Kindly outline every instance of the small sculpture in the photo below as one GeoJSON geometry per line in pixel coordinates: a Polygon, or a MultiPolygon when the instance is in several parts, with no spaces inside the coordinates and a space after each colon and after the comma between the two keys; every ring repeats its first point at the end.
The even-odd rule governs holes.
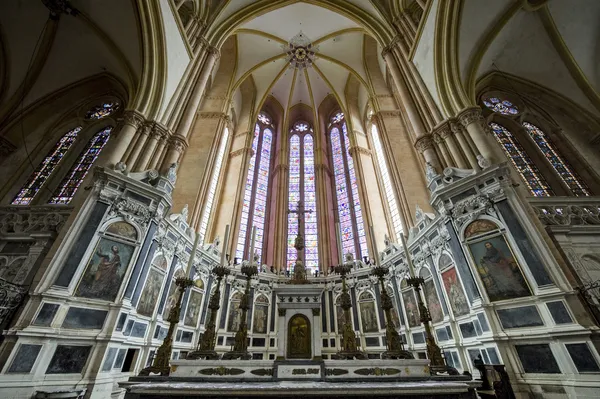
{"type": "Polygon", "coordinates": [[[384,243],[386,247],[389,247],[391,243],[390,237],[389,237],[387,233],[385,234],[384,235],[384,243]]]}
{"type": "Polygon", "coordinates": [[[175,162],[170,165],[170,166],[167,173],[167,179],[174,185],[177,179],[177,169],[178,165],[177,162],[175,162]]]}
{"type": "Polygon", "coordinates": [[[479,154],[477,157],[478,165],[483,169],[489,168],[491,165],[490,161],[486,159],[483,155],[479,154]]]}
{"type": "Polygon", "coordinates": [[[438,174],[437,172],[431,163],[427,162],[426,163],[426,169],[425,174],[426,172],[426,178],[428,183],[432,182],[438,174]]]}
{"type": "Polygon", "coordinates": [[[114,169],[116,171],[125,174],[127,166],[126,165],[124,162],[119,162],[115,164],[114,169]]]}
{"type": "Polygon", "coordinates": [[[185,223],[187,224],[188,212],[189,214],[188,204],[185,204],[180,214],[181,216],[181,220],[185,223]]]}

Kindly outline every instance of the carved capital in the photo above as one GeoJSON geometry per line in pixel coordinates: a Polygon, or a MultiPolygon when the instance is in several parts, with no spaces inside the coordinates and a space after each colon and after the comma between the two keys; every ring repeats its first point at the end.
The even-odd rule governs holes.
{"type": "Polygon", "coordinates": [[[473,123],[482,121],[483,119],[482,112],[480,107],[469,107],[459,113],[457,117],[461,124],[465,127],[469,126],[473,123]]]}
{"type": "Polygon", "coordinates": [[[433,144],[432,135],[428,134],[416,140],[415,144],[414,145],[417,150],[421,153],[425,152],[427,150],[432,148],[433,144]]]}
{"type": "Polygon", "coordinates": [[[278,313],[280,317],[285,317],[286,313],[286,310],[288,309],[282,308],[278,308],[278,313]]]}
{"type": "Polygon", "coordinates": [[[133,126],[137,130],[144,123],[145,119],[143,115],[137,111],[133,110],[125,110],[122,116],[118,122],[124,125],[129,125],[133,126]]]}
{"type": "Polygon", "coordinates": [[[188,147],[189,146],[187,142],[186,138],[180,135],[174,135],[170,137],[168,141],[168,145],[169,149],[172,149],[180,153],[183,153],[188,147]]]}
{"type": "Polygon", "coordinates": [[[313,316],[320,316],[320,313],[321,309],[319,308],[312,308],[312,312],[313,316]]]}
{"type": "Polygon", "coordinates": [[[220,58],[220,53],[219,49],[211,45],[209,45],[206,50],[208,54],[216,59],[220,58]]]}
{"type": "Polygon", "coordinates": [[[150,136],[151,138],[156,140],[159,141],[171,135],[171,133],[168,128],[163,125],[158,123],[154,123],[153,126],[150,136]]]}
{"type": "Polygon", "coordinates": [[[400,34],[397,34],[391,41],[389,44],[384,47],[381,54],[383,58],[395,48],[398,44],[400,42],[401,38],[400,34]]]}

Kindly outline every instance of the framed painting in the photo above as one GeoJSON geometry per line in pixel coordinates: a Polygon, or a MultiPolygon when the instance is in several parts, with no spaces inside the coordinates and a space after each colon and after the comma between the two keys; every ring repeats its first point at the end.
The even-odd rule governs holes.
{"type": "Polygon", "coordinates": [[[415,327],[420,325],[420,316],[418,311],[418,307],[415,296],[414,291],[411,289],[402,292],[402,297],[406,313],[408,324],[411,327],[415,327]]]}
{"type": "Polygon", "coordinates": [[[363,330],[363,332],[367,333],[374,332],[378,332],[379,330],[377,322],[377,317],[375,311],[375,306],[374,301],[360,302],[360,312],[363,330]]]}
{"type": "Polygon", "coordinates": [[[198,322],[199,315],[200,309],[202,302],[203,294],[195,290],[192,290],[184,319],[184,324],[188,326],[195,327],[197,326],[198,322]]]}
{"type": "Polygon", "coordinates": [[[429,279],[430,280],[425,281],[423,288],[429,312],[433,323],[437,323],[443,321],[443,313],[442,309],[433,280],[429,279]]]}
{"type": "Polygon", "coordinates": [[[469,243],[468,246],[480,277],[491,302],[514,298],[530,296],[531,292],[523,275],[519,265],[515,259],[508,243],[503,235],[492,237],[476,242],[469,243]]]}
{"type": "Polygon", "coordinates": [[[75,296],[110,301],[114,301],[116,297],[133,254],[134,246],[103,237],[98,242],[95,249],[88,262],[75,293],[75,296]]]}
{"type": "Polygon", "coordinates": [[[151,268],[149,273],[137,307],[137,312],[142,315],[151,317],[153,315],[159,296],[164,277],[164,274],[155,269],[151,268]]]}
{"type": "Polygon", "coordinates": [[[261,295],[257,299],[255,302],[253,312],[253,333],[265,334],[267,331],[268,309],[268,302],[267,298],[261,295]]]}
{"type": "Polygon", "coordinates": [[[442,281],[452,310],[455,316],[461,316],[469,313],[469,306],[461,282],[458,277],[455,266],[451,268],[446,270],[442,274],[442,281]]]}

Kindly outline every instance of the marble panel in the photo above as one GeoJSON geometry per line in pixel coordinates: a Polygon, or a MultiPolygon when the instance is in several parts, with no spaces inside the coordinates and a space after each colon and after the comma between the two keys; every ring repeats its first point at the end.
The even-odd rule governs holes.
{"type": "Polygon", "coordinates": [[[497,313],[502,325],[506,329],[528,327],[543,326],[544,324],[538,311],[536,306],[528,306],[506,309],[498,309],[497,313]]]}
{"type": "Polygon", "coordinates": [[[475,328],[472,322],[469,322],[460,324],[459,325],[462,337],[465,338],[471,338],[477,336],[475,329],[475,328]]]}
{"type": "Polygon", "coordinates": [[[44,303],[41,308],[38,314],[32,324],[36,326],[50,326],[58,310],[59,306],[58,304],[44,303]]]}
{"type": "Polygon", "coordinates": [[[153,255],[157,248],[157,243],[153,239],[157,229],[157,224],[153,220],[150,225],[147,233],[141,248],[126,288],[124,296],[132,299],[132,303],[135,307],[139,299],[145,277],[148,272],[153,255]]]}
{"type": "Polygon", "coordinates": [[[121,369],[123,365],[125,358],[127,350],[126,348],[119,349],[113,368],[116,369],[121,369]]]}
{"type": "Polygon", "coordinates": [[[109,348],[106,357],[102,366],[101,371],[106,372],[108,372],[112,370],[113,364],[115,360],[118,349],[116,348],[109,348]]]}
{"type": "Polygon", "coordinates": [[[445,224],[450,237],[448,243],[457,268],[464,283],[465,290],[470,303],[472,303],[475,298],[480,298],[480,294],[478,290],[473,276],[460,242],[451,222],[450,221],[445,224]]]}
{"type": "Polygon", "coordinates": [[[140,338],[144,338],[147,328],[147,324],[143,323],[135,322],[131,331],[131,336],[134,337],[140,338]]]}
{"type": "Polygon", "coordinates": [[[586,372],[593,372],[595,373],[600,372],[600,368],[598,362],[595,358],[591,351],[589,346],[585,343],[574,343],[572,344],[565,344],[571,358],[577,369],[579,373],[586,372]]]}
{"type": "Polygon", "coordinates": [[[32,369],[43,345],[31,344],[21,344],[7,372],[8,373],[29,373],[32,369]]]}
{"type": "Polygon", "coordinates": [[[70,307],[64,320],[61,327],[63,328],[82,329],[100,329],[102,328],[108,312],[104,310],[90,309],[75,307],[70,307]]]}
{"type": "Polygon", "coordinates": [[[58,374],[81,373],[86,363],[93,346],[58,345],[50,362],[46,371],[46,374],[58,374]]]}
{"type": "Polygon", "coordinates": [[[557,374],[561,373],[559,366],[553,354],[549,344],[533,344],[529,345],[514,345],[525,373],[544,373],[557,374]]]}
{"type": "Polygon", "coordinates": [[[552,302],[547,302],[546,304],[553,319],[556,324],[567,324],[574,323],[568,311],[564,302],[562,301],[554,301],[552,302]]]}

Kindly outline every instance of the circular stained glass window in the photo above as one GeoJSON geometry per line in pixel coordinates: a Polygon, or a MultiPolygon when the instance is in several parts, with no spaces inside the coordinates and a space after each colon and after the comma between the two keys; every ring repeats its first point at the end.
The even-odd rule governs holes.
{"type": "Polygon", "coordinates": [[[484,105],[489,109],[495,112],[505,115],[515,115],[519,113],[519,109],[513,104],[507,100],[503,100],[497,97],[490,97],[482,101],[484,105]]]}
{"type": "Polygon", "coordinates": [[[263,113],[261,113],[258,115],[258,119],[261,123],[266,124],[271,124],[271,121],[269,117],[263,113]]]}
{"type": "Polygon", "coordinates": [[[344,114],[342,112],[338,112],[337,114],[332,117],[332,123],[337,123],[341,122],[344,118],[344,114]]]}
{"type": "Polygon", "coordinates": [[[305,122],[297,122],[294,126],[294,130],[298,132],[305,132],[309,130],[310,130],[310,126],[305,122]]]}
{"type": "Polygon", "coordinates": [[[93,107],[86,113],[85,118],[89,120],[97,120],[102,119],[108,116],[116,111],[119,107],[119,103],[114,101],[110,102],[106,102],[99,105],[93,107]]]}

